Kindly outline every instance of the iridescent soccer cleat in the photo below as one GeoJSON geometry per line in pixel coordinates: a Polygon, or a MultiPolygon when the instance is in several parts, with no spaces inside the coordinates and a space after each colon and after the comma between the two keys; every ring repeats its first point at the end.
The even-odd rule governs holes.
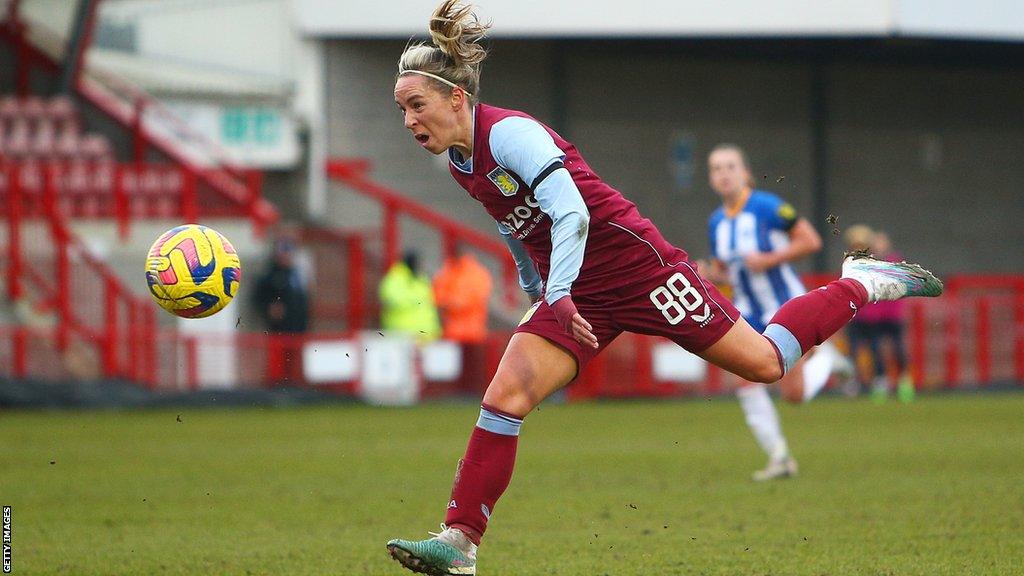
{"type": "Polygon", "coordinates": [[[842,277],[855,279],[867,288],[870,303],[887,300],[897,300],[904,297],[916,296],[937,297],[943,293],[943,282],[920,265],[903,262],[889,262],[877,259],[866,251],[848,252],[842,266],[842,277]]]}
{"type": "Polygon", "coordinates": [[[476,575],[476,554],[477,546],[470,541],[461,530],[449,528],[443,524],[441,533],[430,533],[433,537],[427,540],[415,541],[396,539],[387,542],[387,548],[392,557],[411,571],[432,576],[463,575],[476,575]]]}

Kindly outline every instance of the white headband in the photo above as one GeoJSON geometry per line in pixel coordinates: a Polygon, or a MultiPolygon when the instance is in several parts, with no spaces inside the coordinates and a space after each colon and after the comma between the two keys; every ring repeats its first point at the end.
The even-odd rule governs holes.
{"type": "Polygon", "coordinates": [[[404,75],[410,73],[417,74],[437,80],[453,88],[458,88],[463,90],[471,99],[474,95],[460,86],[440,76],[428,72],[410,69],[401,71],[399,75],[404,75]]]}

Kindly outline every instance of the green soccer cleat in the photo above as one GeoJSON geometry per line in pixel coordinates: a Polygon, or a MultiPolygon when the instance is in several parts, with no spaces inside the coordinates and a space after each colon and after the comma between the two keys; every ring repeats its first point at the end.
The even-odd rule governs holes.
{"type": "Polygon", "coordinates": [[[900,401],[906,403],[912,402],[914,400],[916,393],[916,389],[914,385],[913,380],[909,374],[907,374],[900,379],[897,386],[897,396],[900,401]]]}
{"type": "Polygon", "coordinates": [[[442,533],[430,533],[433,537],[427,540],[415,541],[396,539],[387,542],[387,548],[391,556],[406,568],[414,572],[434,576],[457,575],[476,575],[476,554],[477,546],[470,541],[461,530],[449,528],[442,524],[442,533]]]}
{"type": "Polygon", "coordinates": [[[842,277],[854,279],[863,284],[868,292],[870,302],[893,300],[914,296],[937,297],[943,293],[943,282],[920,265],[903,262],[889,262],[877,259],[865,251],[858,251],[846,254],[842,268],[842,277]]]}

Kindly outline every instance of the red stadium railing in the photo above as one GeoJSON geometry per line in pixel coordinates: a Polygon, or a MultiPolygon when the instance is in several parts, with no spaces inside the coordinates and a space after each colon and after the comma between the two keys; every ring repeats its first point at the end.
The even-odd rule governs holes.
{"type": "Polygon", "coordinates": [[[335,330],[339,329],[358,330],[369,327],[378,315],[378,310],[371,295],[371,287],[378,286],[381,266],[371,266],[367,247],[369,234],[349,230],[343,231],[317,226],[307,226],[300,231],[303,248],[311,255],[314,277],[309,279],[311,315],[315,326],[321,329],[335,330]],[[339,257],[343,263],[339,266],[339,257]]]}
{"type": "Polygon", "coordinates": [[[237,167],[220,148],[192,130],[154,99],[143,92],[111,76],[97,73],[81,79],[77,89],[91,104],[119,123],[131,136],[133,143],[133,154],[135,162],[141,163],[150,147],[164,154],[204,191],[219,196],[226,205],[234,208],[234,215],[247,215],[259,230],[277,221],[278,216],[276,208],[261,197],[262,171],[237,167]]]}
{"type": "Polygon", "coordinates": [[[380,205],[382,213],[382,229],[383,257],[385,268],[397,260],[402,246],[400,220],[403,216],[411,218],[435,230],[441,239],[443,254],[450,255],[454,253],[457,245],[461,243],[482,251],[493,257],[502,270],[503,282],[497,283],[504,292],[503,304],[509,308],[517,307],[521,301],[515,265],[508,255],[508,247],[492,235],[487,235],[455,219],[440,213],[425,205],[374,181],[367,176],[370,166],[369,160],[332,159],[327,162],[326,171],[329,178],[358,194],[375,201],[380,205]]]}
{"type": "MultiPolygon", "coordinates": [[[[76,73],[70,87],[83,100],[120,125],[132,142],[133,163],[114,163],[110,145],[101,135],[89,134],[92,152],[85,154],[75,146],[55,145],[53,119],[46,116],[31,117],[27,110],[40,109],[41,98],[31,93],[36,84],[53,85],[62,70],[59,62],[64,40],[37,25],[30,26],[20,17],[17,1],[9,3],[0,28],[0,37],[14,60],[14,80],[18,97],[3,98],[2,112],[18,126],[22,137],[27,128],[37,132],[16,142],[33,144],[0,151],[0,214],[6,222],[6,244],[0,251],[4,289],[15,325],[0,327],[0,374],[16,377],[65,376],[127,379],[154,387],[168,375],[157,364],[169,362],[172,371],[182,364],[178,358],[156,354],[158,338],[155,306],[146,299],[134,296],[102,260],[88,250],[67,226],[68,218],[114,218],[122,235],[126,235],[131,221],[140,218],[171,218],[193,222],[201,216],[243,216],[249,218],[257,230],[277,220],[277,210],[260,196],[263,172],[239,168],[225,153],[191,130],[141,90],[95,71],[88,76],[80,74],[83,52],[72,55],[76,73]],[[171,161],[168,165],[145,162],[151,149],[171,161]]],[[[77,136],[78,114],[71,99],[55,98],[49,103],[62,105],[70,123],[68,136],[77,136]]],[[[191,343],[174,352],[185,358],[186,373],[197,370],[199,364],[188,361],[191,343]]]]}
{"type": "Polygon", "coordinates": [[[237,208],[219,196],[203,194],[195,171],[171,164],[151,163],[121,163],[110,161],[63,160],[7,162],[0,161],[0,215],[11,206],[6,199],[17,186],[20,200],[17,207],[24,217],[44,217],[46,202],[52,202],[57,212],[67,219],[115,219],[122,237],[127,235],[132,220],[155,218],[172,218],[195,223],[200,217],[230,217],[238,215],[237,208]]]}
{"type": "Polygon", "coordinates": [[[58,206],[56,170],[46,172],[42,193],[32,202],[26,202],[21,183],[24,174],[16,167],[4,166],[1,171],[7,184],[4,199],[7,245],[4,251],[7,302],[19,307],[23,316],[19,325],[3,329],[3,338],[10,342],[9,376],[18,378],[50,373],[63,363],[53,361],[71,354],[97,356],[99,368],[97,376],[128,379],[156,387],[149,365],[154,355],[156,320],[153,304],[128,292],[107,264],[92,254],[72,232],[58,206]],[[33,242],[26,241],[26,235],[33,235],[33,242]]]}
{"type": "MultiPolygon", "coordinates": [[[[349,342],[356,358],[366,350],[358,343],[379,337],[374,330],[319,331],[300,335],[275,335],[241,332],[218,334],[188,335],[172,330],[158,331],[152,319],[156,309],[151,302],[136,302],[134,308],[118,308],[118,319],[129,318],[129,322],[113,321],[109,304],[100,315],[115,328],[104,328],[83,318],[73,322],[79,335],[93,339],[102,356],[101,374],[124,377],[164,389],[195,389],[204,386],[206,355],[232,357],[231,386],[265,388],[281,386],[313,388],[343,394],[359,394],[361,387],[360,375],[346,380],[311,383],[304,374],[303,349],[325,342],[349,342]],[[147,320],[134,331],[124,329],[136,325],[130,315],[147,320]]],[[[1024,387],[1024,277],[961,275],[948,278],[948,294],[938,299],[908,300],[906,340],[911,373],[916,386],[922,390],[955,389],[1011,384],[1024,387]],[[955,361],[950,361],[950,351],[955,351],[955,361]]],[[[567,392],[568,399],[707,396],[730,392],[736,381],[722,370],[708,366],[702,377],[688,382],[659,379],[654,368],[654,350],[669,341],[632,334],[623,334],[589,365],[567,392]]],[[[496,368],[510,333],[496,330],[481,347],[484,360],[471,372],[453,382],[432,381],[420,375],[421,398],[457,393],[479,396],[496,368]]],[[[61,333],[54,329],[14,328],[0,331],[0,343],[9,342],[13,361],[6,364],[14,374],[35,373],[30,366],[42,364],[48,351],[61,350],[61,333]]],[[[39,292],[51,295],[62,281],[62,274],[38,269],[33,273],[23,271],[21,276],[39,292]]],[[[74,314],[80,304],[70,304],[70,314],[74,314]]]]}

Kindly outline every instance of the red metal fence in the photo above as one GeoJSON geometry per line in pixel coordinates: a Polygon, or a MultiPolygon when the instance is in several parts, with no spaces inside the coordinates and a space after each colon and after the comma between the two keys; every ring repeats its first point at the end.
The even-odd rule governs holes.
{"type": "MultiPolygon", "coordinates": [[[[310,387],[351,395],[360,390],[360,378],[313,383],[306,377],[302,361],[304,347],[326,342],[352,343],[355,361],[364,353],[359,334],[353,331],[309,333],[292,337],[242,332],[190,336],[171,330],[159,331],[151,320],[156,308],[151,302],[128,304],[128,300],[107,292],[106,301],[122,302],[113,308],[108,303],[93,310],[74,309],[76,328],[63,335],[52,329],[17,328],[0,331],[0,346],[12,356],[0,365],[0,374],[57,378],[74,376],[66,350],[74,337],[95,347],[99,375],[113,375],[164,389],[193,389],[206,386],[267,387],[286,386],[310,387]],[[227,382],[210,381],[207,371],[230,372],[227,382]],[[118,325],[110,327],[115,314],[118,325]]],[[[998,383],[1024,385],[1024,277],[954,276],[948,282],[950,293],[938,299],[908,300],[906,341],[912,376],[917,387],[923,390],[989,386],[998,383]]],[[[712,395],[730,391],[735,381],[720,369],[709,366],[703,379],[687,382],[659,380],[652,367],[654,348],[668,341],[625,333],[604,351],[567,391],[569,399],[712,395]]],[[[479,395],[494,372],[510,333],[494,332],[480,349],[482,361],[456,382],[423,380],[421,395],[428,397],[457,392],[479,395]]],[[[75,281],[84,301],[96,301],[109,286],[88,277],[75,281]],[[90,293],[82,286],[94,282],[90,293]]]]}
{"type": "Polygon", "coordinates": [[[51,206],[64,218],[87,219],[114,219],[122,236],[127,235],[132,220],[153,218],[172,218],[187,222],[196,222],[202,217],[230,217],[239,215],[239,208],[219,196],[207,193],[194,171],[173,164],[70,161],[28,161],[13,163],[0,160],[0,216],[7,217],[13,208],[26,218],[45,217],[47,206],[51,206]]]}
{"type": "Polygon", "coordinates": [[[401,238],[400,217],[409,217],[436,231],[442,245],[442,252],[446,255],[453,255],[458,244],[464,244],[480,250],[492,258],[501,268],[503,281],[495,284],[503,291],[502,305],[509,308],[516,306],[521,302],[518,286],[518,274],[514,263],[508,256],[508,247],[494,235],[485,234],[453,218],[443,215],[423,204],[407,197],[374,181],[367,176],[370,166],[367,160],[357,159],[351,160],[331,159],[325,168],[329,177],[351,191],[377,202],[382,207],[382,219],[381,226],[382,260],[385,268],[397,260],[402,243],[401,238]]]}
{"type": "Polygon", "coordinates": [[[54,172],[49,172],[38,196],[27,202],[21,182],[24,174],[17,168],[2,167],[3,181],[7,183],[3,199],[6,240],[1,258],[8,304],[21,316],[18,326],[5,328],[3,336],[11,355],[6,364],[8,375],[16,377],[35,376],[61,373],[61,366],[71,366],[73,370],[90,365],[96,376],[127,379],[153,386],[157,384],[149,369],[153,342],[146,336],[156,331],[155,310],[151,302],[135,296],[123,288],[120,280],[107,264],[90,252],[71,231],[58,207],[57,178],[54,172]]]}

